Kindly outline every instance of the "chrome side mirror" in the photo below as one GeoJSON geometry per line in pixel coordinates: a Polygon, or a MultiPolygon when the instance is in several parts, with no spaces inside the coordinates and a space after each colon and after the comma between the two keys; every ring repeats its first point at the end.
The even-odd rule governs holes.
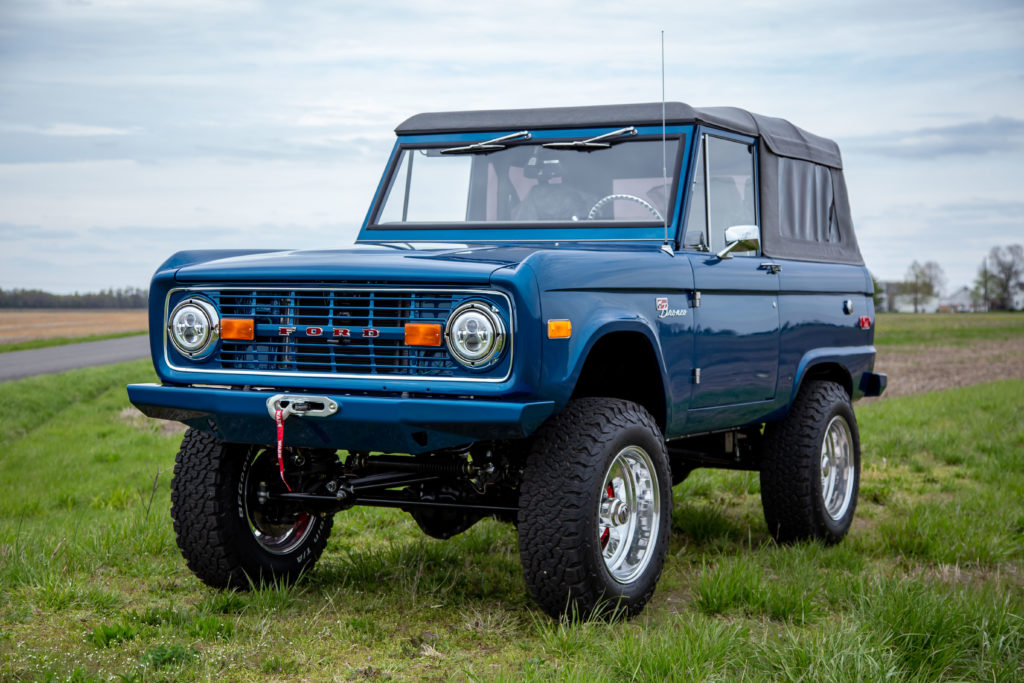
{"type": "Polygon", "coordinates": [[[715,255],[720,259],[731,258],[730,252],[741,246],[746,250],[758,251],[760,240],[759,226],[755,225],[736,225],[726,228],[725,233],[726,246],[715,255]]]}

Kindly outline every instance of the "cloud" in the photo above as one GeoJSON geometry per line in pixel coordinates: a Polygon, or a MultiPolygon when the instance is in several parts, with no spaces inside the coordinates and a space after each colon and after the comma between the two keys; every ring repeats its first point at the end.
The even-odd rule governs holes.
{"type": "Polygon", "coordinates": [[[993,246],[1020,243],[1024,237],[1024,201],[974,198],[955,202],[896,202],[883,206],[881,211],[861,215],[857,221],[857,233],[866,261],[876,275],[887,280],[899,280],[912,260],[938,262],[945,272],[951,289],[972,282],[979,263],[993,246]]]}
{"type": "Polygon", "coordinates": [[[139,132],[140,128],[118,128],[70,123],[57,123],[42,127],[20,124],[0,123],[0,132],[22,133],[66,137],[86,137],[128,135],[139,132]]]}
{"type": "Polygon", "coordinates": [[[97,126],[67,123],[56,123],[38,131],[43,135],[73,137],[84,137],[130,135],[139,129],[120,129],[101,126],[97,126]]]}
{"type": "Polygon", "coordinates": [[[1024,120],[1000,116],[995,116],[987,120],[937,127],[929,127],[911,131],[896,132],[847,140],[844,146],[851,151],[863,151],[882,156],[903,159],[931,160],[949,156],[974,155],[1014,152],[1024,148],[1024,120]]]}
{"type": "Polygon", "coordinates": [[[145,225],[100,225],[76,231],[49,231],[51,239],[35,234],[39,239],[26,239],[19,231],[33,232],[39,230],[33,226],[0,223],[0,288],[39,288],[54,292],[93,291],[113,286],[147,287],[154,270],[174,252],[189,249],[229,249],[260,248],[279,249],[348,247],[352,239],[340,240],[338,236],[352,233],[356,226],[335,222],[291,224],[271,223],[236,225],[210,224],[169,229],[163,226],[145,225]]]}
{"type": "Polygon", "coordinates": [[[146,129],[111,129],[85,124],[65,124],[34,129],[12,125],[0,126],[0,164],[60,163],[122,160],[148,163],[184,160],[215,159],[230,161],[273,160],[294,161],[343,162],[380,160],[393,143],[393,134],[387,128],[374,134],[346,133],[341,126],[298,127],[255,125],[250,122],[231,127],[212,126],[154,125],[146,129]]]}
{"type": "Polygon", "coordinates": [[[76,237],[76,232],[68,230],[52,229],[43,228],[38,225],[32,225],[18,224],[6,222],[0,222],[0,241],[13,240],[56,240],[76,237]]]}
{"type": "Polygon", "coordinates": [[[842,143],[861,244],[870,263],[900,276],[912,258],[950,263],[975,263],[1014,229],[1023,159],[1024,4],[1017,0],[919,0],[821,4],[819,0],[724,0],[695,12],[674,0],[652,0],[641,14],[623,4],[521,0],[512,8],[493,3],[461,2],[427,5],[417,0],[340,3],[323,0],[283,3],[229,0],[0,0],[0,222],[0,278],[18,286],[62,277],[69,289],[145,284],[152,268],[171,251],[198,245],[339,246],[350,241],[366,211],[394,140],[393,126],[416,112],[657,100],[661,92],[659,28],[665,31],[666,95],[697,105],[731,104],[784,118],[842,143]],[[122,254],[85,253],[89,239],[122,254]],[[61,236],[52,251],[34,237],[48,232],[61,236]],[[50,267],[23,267],[30,258],[50,267]]]}
{"type": "Polygon", "coordinates": [[[1024,201],[1010,200],[974,200],[970,201],[942,204],[937,207],[937,213],[963,222],[976,221],[990,223],[1003,223],[1019,226],[1021,230],[1021,236],[1024,240],[1024,201]]]}

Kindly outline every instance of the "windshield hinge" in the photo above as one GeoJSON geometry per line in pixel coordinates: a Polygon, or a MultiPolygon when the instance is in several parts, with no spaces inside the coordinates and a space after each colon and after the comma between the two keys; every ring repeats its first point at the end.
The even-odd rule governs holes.
{"type": "Polygon", "coordinates": [[[699,308],[701,304],[701,292],[696,290],[691,293],[691,308],[699,308]]]}

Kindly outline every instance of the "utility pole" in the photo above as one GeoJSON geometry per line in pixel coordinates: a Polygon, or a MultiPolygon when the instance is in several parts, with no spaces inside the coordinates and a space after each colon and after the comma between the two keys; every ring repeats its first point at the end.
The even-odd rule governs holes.
{"type": "Polygon", "coordinates": [[[983,259],[983,302],[985,313],[989,310],[988,282],[987,261],[987,254],[983,259]]]}

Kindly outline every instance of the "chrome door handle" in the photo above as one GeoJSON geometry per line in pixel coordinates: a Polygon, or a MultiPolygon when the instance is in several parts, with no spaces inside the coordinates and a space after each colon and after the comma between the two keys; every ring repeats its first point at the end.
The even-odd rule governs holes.
{"type": "Polygon", "coordinates": [[[770,274],[778,274],[781,270],[781,265],[773,263],[766,262],[759,265],[759,269],[766,270],[770,274]]]}

